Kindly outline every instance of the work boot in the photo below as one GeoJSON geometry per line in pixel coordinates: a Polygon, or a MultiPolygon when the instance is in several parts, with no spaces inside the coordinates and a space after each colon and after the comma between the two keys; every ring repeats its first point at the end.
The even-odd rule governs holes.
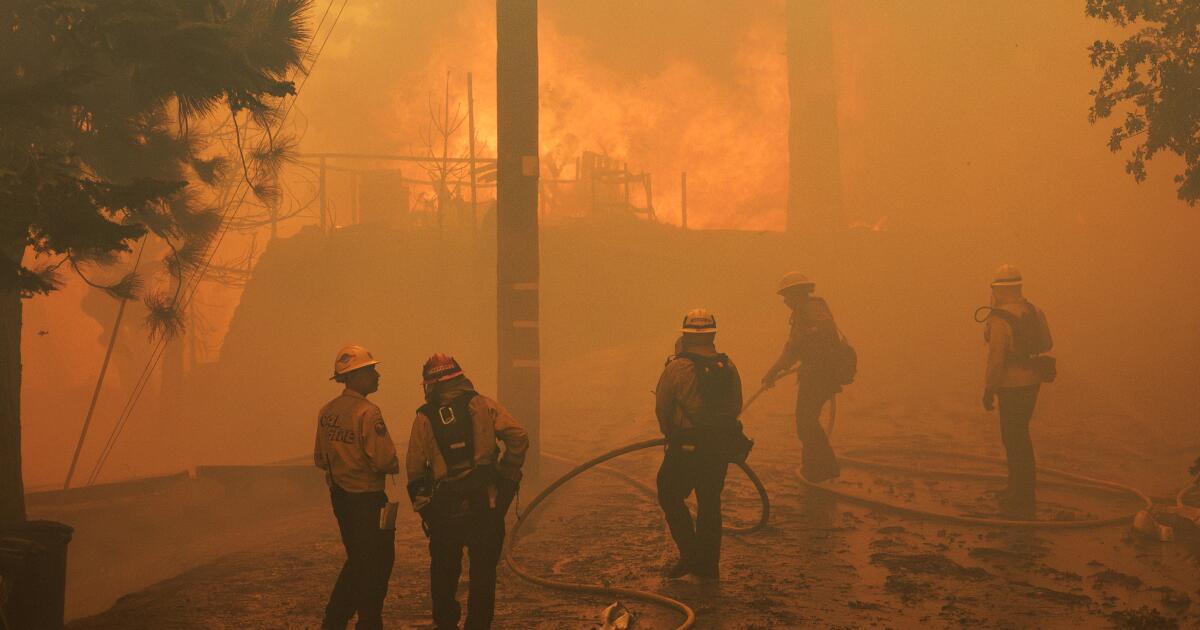
{"type": "Polygon", "coordinates": [[[691,572],[696,577],[698,582],[705,584],[714,584],[719,583],[720,579],[719,574],[719,570],[714,568],[715,569],[697,570],[691,572]]]}
{"type": "Polygon", "coordinates": [[[669,579],[679,579],[689,574],[693,573],[692,563],[687,559],[681,557],[681,558],[670,567],[664,571],[664,575],[669,579]]]}
{"type": "Polygon", "coordinates": [[[822,465],[802,465],[802,473],[807,481],[813,483],[820,483],[834,479],[840,476],[840,467],[835,462],[822,465]]]}

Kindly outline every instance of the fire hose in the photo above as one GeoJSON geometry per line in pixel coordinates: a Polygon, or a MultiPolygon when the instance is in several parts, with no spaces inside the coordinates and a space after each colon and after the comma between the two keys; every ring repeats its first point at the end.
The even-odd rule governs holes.
{"type": "MultiPolygon", "coordinates": [[[[1132,521],[1139,510],[1152,508],[1154,502],[1138,489],[1122,484],[1037,465],[1039,475],[1052,477],[1052,480],[1039,480],[1039,485],[1065,487],[1131,495],[1141,502],[1142,506],[1131,512],[1107,518],[1044,521],[1008,519],[962,515],[921,509],[907,506],[808,481],[802,474],[798,476],[800,482],[811,489],[831,494],[845,500],[878,509],[884,509],[910,516],[969,525],[979,525],[1044,529],[1075,529],[1099,527],[1132,521]]],[[[1007,480],[1007,475],[900,465],[856,457],[885,450],[883,449],[854,449],[838,457],[839,462],[853,465],[861,468],[910,474],[915,476],[997,481],[1007,480]]],[[[1002,458],[947,451],[889,448],[885,451],[890,454],[907,454],[941,458],[951,458],[990,463],[1007,463],[1002,458]]]]}
{"type": "MultiPolygon", "coordinates": [[[[603,595],[615,595],[659,604],[680,612],[686,619],[676,630],[684,630],[693,626],[695,622],[695,613],[689,606],[675,599],[652,592],[626,588],[574,583],[535,576],[519,564],[513,557],[519,532],[536,509],[548,496],[575,477],[590,469],[622,455],[645,449],[660,447],[666,444],[666,439],[659,438],[634,443],[605,453],[576,466],[547,486],[532,500],[518,518],[512,529],[513,542],[508,548],[505,558],[510,569],[518,576],[532,583],[545,587],[572,592],[603,595]]],[[[723,528],[727,533],[751,533],[762,528],[769,519],[769,499],[762,482],[746,463],[737,463],[758,491],[763,507],[759,521],[752,526],[741,528],[723,528]]],[[[654,490],[629,476],[626,481],[633,481],[635,486],[653,494],[654,490]]]]}
{"type": "MultiPolygon", "coordinates": [[[[605,453],[579,464],[547,486],[533,498],[523,512],[519,513],[511,534],[512,541],[505,555],[506,564],[519,577],[536,585],[569,592],[626,597],[661,605],[681,613],[685,619],[675,630],[684,630],[693,627],[696,618],[693,610],[681,601],[656,593],[627,588],[575,583],[539,577],[528,571],[515,560],[514,554],[520,530],[541,503],[554,492],[575,477],[596,466],[599,471],[621,479],[649,497],[656,498],[656,490],[622,471],[602,464],[623,455],[642,450],[663,446],[667,443],[663,437],[634,443],[605,453]]],[[[769,497],[761,480],[746,463],[738,461],[737,465],[746,475],[758,493],[762,507],[760,518],[755,524],[743,527],[722,527],[723,532],[733,534],[749,534],[764,528],[769,519],[770,509],[769,497]]],[[[764,386],[743,404],[743,412],[770,386],[764,386]]],[[[549,455],[553,459],[566,460],[560,456],[549,455]]],[[[780,374],[783,376],[795,371],[794,369],[780,374]]]]}
{"type": "MultiPolygon", "coordinates": [[[[592,468],[621,479],[647,496],[657,497],[654,489],[622,471],[602,464],[625,454],[665,445],[666,439],[659,438],[634,443],[605,453],[579,464],[544,488],[519,515],[512,531],[512,542],[505,555],[506,564],[519,578],[544,587],[571,592],[625,597],[661,605],[681,613],[685,619],[675,630],[685,630],[695,625],[695,612],[681,601],[656,593],[627,588],[575,583],[535,576],[519,564],[514,557],[519,532],[539,505],[554,492],[575,477],[592,468]]],[[[848,501],[915,517],[972,525],[1051,529],[1092,528],[1132,521],[1136,511],[1114,517],[1079,520],[1038,521],[980,517],[918,509],[834,488],[826,484],[810,482],[800,473],[799,482],[814,490],[828,493],[848,501]]],[[[854,449],[839,457],[839,461],[863,468],[923,476],[980,480],[1005,480],[1007,475],[899,465],[859,457],[884,449],[854,449]]],[[[1143,503],[1142,509],[1150,509],[1154,502],[1138,489],[1118,483],[1038,465],[1039,474],[1053,478],[1039,482],[1044,485],[1095,490],[1131,495],[1143,503]]],[[[762,506],[761,517],[756,524],[745,527],[723,527],[723,533],[748,534],[762,529],[768,521],[770,508],[768,495],[761,481],[747,464],[737,463],[758,491],[762,506]]],[[[953,458],[991,463],[1005,463],[1005,459],[957,452],[889,448],[888,454],[904,453],[943,458],[953,458]]],[[[838,416],[835,395],[830,401],[830,418],[826,433],[831,436],[838,416]]],[[[743,405],[743,412],[771,386],[764,385],[743,405]]],[[[1183,496],[1190,488],[1184,488],[1176,499],[1183,505],[1183,496]]],[[[549,455],[552,459],[566,460],[560,456],[549,455]]]]}

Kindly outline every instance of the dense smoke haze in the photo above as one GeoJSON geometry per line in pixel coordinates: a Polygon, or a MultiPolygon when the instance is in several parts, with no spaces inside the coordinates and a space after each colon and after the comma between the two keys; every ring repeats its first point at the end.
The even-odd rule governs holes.
{"type": "MultiPolygon", "coordinates": [[[[993,5],[949,3],[892,4],[837,2],[833,15],[841,173],[846,222],[858,230],[894,233],[934,266],[933,275],[914,279],[911,260],[878,261],[873,265],[937,293],[960,264],[953,257],[964,242],[984,241],[997,258],[980,257],[979,279],[997,259],[1037,259],[1047,300],[1064,310],[1080,304],[1069,291],[1073,278],[1128,277],[1130,286],[1105,286],[1076,313],[1080,326],[1121,313],[1132,321],[1172,321],[1182,328],[1138,324],[1163,338],[1159,349],[1196,348],[1194,314],[1171,307],[1186,290],[1195,213],[1174,197],[1172,156],[1159,156],[1141,186],[1123,174],[1123,157],[1106,151],[1107,125],[1087,123],[1088,93],[1096,80],[1084,47],[1112,30],[1070,3],[993,5]],[[1080,260],[1054,259],[1054,250],[1063,242],[1079,243],[1080,260]]],[[[782,230],[787,196],[787,83],[783,3],[614,2],[597,5],[546,2],[540,19],[542,176],[571,178],[580,151],[608,154],[653,177],[655,212],[667,224],[679,223],[679,172],[688,171],[689,226],[703,229],[782,230]]],[[[303,87],[290,128],[300,139],[301,152],[423,153],[424,133],[449,81],[451,111],[465,111],[465,74],[473,72],[480,155],[495,155],[494,15],[488,2],[351,3],[303,87]]],[[[61,477],[102,358],[116,306],[72,280],[62,292],[28,302],[25,335],[25,472],[32,486],[52,485],[61,477]]],[[[205,285],[193,313],[190,352],[203,362],[217,360],[241,291],[205,285]]],[[[144,331],[135,325],[123,330],[117,362],[128,364],[122,376],[109,377],[97,414],[97,427],[114,422],[150,352],[144,331]]],[[[179,437],[161,417],[151,383],[124,439],[158,452],[179,437]]],[[[315,178],[310,159],[285,180],[292,205],[309,202],[304,214],[279,226],[285,236],[315,222],[315,178]]],[[[155,463],[118,451],[112,474],[120,477],[195,464],[166,458],[155,463]]],[[[336,222],[349,222],[348,177],[331,172],[328,195],[336,222]]],[[[833,250],[830,259],[810,262],[840,276],[852,276],[865,261],[833,250]]],[[[1163,361],[1185,361],[1183,373],[1195,374],[1195,354],[1170,352],[1163,361]]],[[[465,154],[466,126],[450,139],[450,155],[465,154]]],[[[764,288],[779,270],[757,265],[751,271],[764,288]]],[[[1195,409],[1195,388],[1178,392],[1181,409],[1195,409]]],[[[247,249],[233,236],[218,259],[247,249]]],[[[313,45],[321,48],[335,5],[313,45]]],[[[406,177],[425,178],[417,166],[407,165],[406,177]]],[[[280,319],[303,318],[305,313],[279,312],[280,319]]],[[[284,419],[256,419],[275,427],[284,419]]]]}
{"type": "MultiPolygon", "coordinates": [[[[523,504],[577,461],[670,432],[656,407],[687,334],[711,334],[740,374],[753,471],[727,468],[726,540],[716,596],[657,576],[677,551],[665,523],[659,443],[565,487],[527,533],[520,560],[533,572],[664,593],[696,607],[700,628],[883,627],[1043,627],[1048,618],[1073,627],[1165,627],[1198,619],[1195,527],[1172,540],[1154,525],[1130,532],[1135,513],[1172,506],[1200,449],[1200,209],[1187,203],[1176,146],[1154,154],[1140,183],[1127,162],[1138,138],[1109,150],[1128,103],[1090,123],[1101,71],[1088,58],[1093,42],[1134,33],[1086,13],[1096,2],[616,0],[535,2],[537,63],[506,65],[495,0],[312,0],[302,21],[304,64],[279,111],[229,114],[232,93],[182,128],[174,102],[153,121],[199,147],[185,163],[187,203],[219,209],[228,228],[197,236],[187,263],[164,234],[83,262],[32,242],[23,245],[28,270],[59,255],[60,289],[22,300],[20,355],[20,385],[19,444],[30,519],[55,519],[77,527],[68,565],[67,616],[74,630],[92,630],[191,613],[210,627],[313,627],[344,556],[321,467],[326,403],[338,394],[348,343],[369,348],[381,380],[369,400],[382,411],[358,437],[394,441],[400,464],[384,487],[399,509],[387,619],[428,619],[426,531],[405,496],[405,456],[424,417],[413,412],[462,381],[431,379],[425,360],[465,371],[497,428],[532,419],[523,504]],[[1013,428],[987,407],[985,325],[972,315],[1022,289],[1052,328],[1058,380],[1040,379],[1030,429],[1036,452],[1038,499],[1018,508],[1039,527],[1006,521],[1016,489],[1000,489],[1013,428]],[[817,402],[818,432],[849,465],[818,480],[801,461],[814,452],[801,417],[807,372],[773,381],[809,316],[857,350],[857,373],[817,402]],[[167,343],[152,335],[155,295],[187,295],[183,332],[167,343]],[[101,288],[135,269],[143,276],[142,295],[123,304],[101,288]],[[727,528],[751,523],[769,491],[770,524],[735,537],[727,528]],[[59,493],[93,404],[70,490],[59,493]],[[238,155],[206,179],[202,159],[238,155]],[[1092,485],[1044,467],[1120,482],[1092,485]],[[935,516],[886,502],[936,505],[935,516]],[[866,502],[835,498],[839,489],[871,495],[866,502]],[[829,306],[828,322],[812,305],[810,289],[829,306]],[[858,461],[865,452],[912,467],[858,461]]],[[[520,583],[516,565],[500,565],[497,628],[591,627],[602,602],[520,583]]],[[[665,628],[674,612],[640,600],[638,628],[665,628]]],[[[73,133],[92,132],[94,119],[66,117],[73,133]]],[[[0,124],[10,115],[7,87],[0,89],[0,124]]],[[[0,162],[0,194],[12,173],[0,162]]]]}

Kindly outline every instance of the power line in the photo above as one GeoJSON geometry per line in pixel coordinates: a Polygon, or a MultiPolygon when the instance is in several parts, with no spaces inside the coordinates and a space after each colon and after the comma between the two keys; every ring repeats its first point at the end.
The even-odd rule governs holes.
{"type": "MultiPolygon", "coordinates": [[[[164,335],[157,343],[144,369],[95,464],[89,478],[88,485],[93,485],[114,448],[124,428],[131,416],[150,377],[165,351],[167,339],[164,335]]],[[[203,262],[192,275],[190,280],[191,286],[186,298],[177,305],[181,310],[185,310],[194,297],[217,251],[250,190],[243,179],[234,190],[230,197],[238,196],[239,189],[241,194],[236,203],[227,206],[222,218],[222,227],[214,243],[210,246],[203,262]]],[[[280,129],[285,122],[337,25],[349,1],[343,0],[338,12],[314,56],[313,61],[279,121],[280,129]]],[[[179,296],[183,293],[183,284],[181,283],[179,296]]],[[[326,13],[335,1],[331,0],[326,13]]]]}
{"type": "MultiPolygon", "coordinates": [[[[130,296],[126,295],[121,298],[113,326],[113,330],[100,368],[93,394],[69,468],[63,487],[64,490],[69,488],[77,466],[84,442],[100,396],[107,371],[127,305],[130,296]]],[[[136,273],[143,253],[148,235],[144,235],[134,261],[131,273],[136,273]]]]}

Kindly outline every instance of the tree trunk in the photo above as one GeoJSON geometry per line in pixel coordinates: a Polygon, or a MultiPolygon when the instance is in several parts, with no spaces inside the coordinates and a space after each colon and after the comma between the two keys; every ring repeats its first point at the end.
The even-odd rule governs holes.
{"type": "Polygon", "coordinates": [[[789,189],[787,219],[787,230],[792,233],[805,232],[824,233],[838,229],[842,224],[842,207],[836,89],[834,65],[831,0],[787,0],[787,34],[788,80],[790,108],[789,141],[789,189]]]}
{"type": "MultiPolygon", "coordinates": [[[[19,292],[0,290],[0,529],[24,521],[26,516],[25,509],[21,457],[21,423],[20,419],[22,299],[19,292]]],[[[24,243],[19,241],[15,243],[5,243],[0,255],[19,263],[22,256],[24,243]]]]}

